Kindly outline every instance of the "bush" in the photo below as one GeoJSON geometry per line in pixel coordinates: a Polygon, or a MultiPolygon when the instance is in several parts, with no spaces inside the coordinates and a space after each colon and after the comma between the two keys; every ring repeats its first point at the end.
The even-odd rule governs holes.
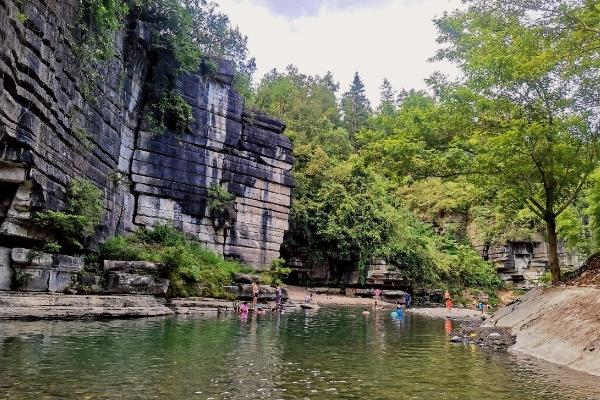
{"type": "Polygon", "coordinates": [[[102,259],[126,260],[139,260],[157,262],[165,265],[164,276],[170,279],[169,296],[180,297],[201,296],[219,298],[232,298],[222,287],[233,283],[232,277],[235,272],[250,272],[250,268],[237,261],[227,260],[195,241],[187,239],[183,233],[168,225],[158,225],[152,229],[141,229],[129,236],[117,236],[109,239],[100,247],[100,255],[102,259]]]}
{"type": "MultiPolygon", "coordinates": [[[[101,223],[105,211],[102,202],[103,195],[102,191],[89,181],[81,178],[73,180],[67,192],[67,197],[66,206],[63,211],[46,210],[34,213],[32,217],[33,222],[38,226],[52,230],[56,233],[59,244],[67,248],[67,251],[78,251],[83,250],[85,240],[93,235],[96,227],[101,223]]],[[[53,245],[54,252],[58,252],[61,249],[53,245]]]]}

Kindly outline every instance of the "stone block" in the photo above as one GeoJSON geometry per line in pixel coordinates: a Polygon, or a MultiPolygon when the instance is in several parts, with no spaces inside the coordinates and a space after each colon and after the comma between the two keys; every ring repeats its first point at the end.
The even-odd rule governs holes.
{"type": "Polygon", "coordinates": [[[53,267],[58,270],[66,272],[78,272],[82,270],[84,266],[84,257],[77,257],[57,254],[53,256],[53,267]]]}
{"type": "Polygon", "coordinates": [[[0,247],[0,290],[10,290],[11,288],[13,277],[14,272],[11,266],[11,249],[3,247],[0,247]]]}
{"type": "Polygon", "coordinates": [[[167,292],[170,283],[168,279],[154,278],[156,277],[145,275],[140,275],[117,271],[113,271],[108,273],[106,289],[108,293],[123,294],[148,294],[161,296],[165,296],[167,292]]]}
{"type": "Polygon", "coordinates": [[[5,164],[0,163],[0,182],[15,183],[20,183],[24,182],[26,178],[26,174],[27,170],[21,166],[17,165],[5,164]]]}
{"type": "Polygon", "coordinates": [[[247,274],[243,273],[234,273],[233,278],[234,282],[237,283],[250,284],[253,282],[257,282],[259,278],[258,275],[247,274]]]}
{"type": "Polygon", "coordinates": [[[159,273],[163,267],[162,264],[144,261],[126,261],[104,260],[104,272],[122,272],[139,274],[146,275],[155,275],[159,273]]]}
{"type": "Polygon", "coordinates": [[[15,266],[15,272],[17,276],[23,277],[23,281],[17,289],[25,291],[42,292],[47,292],[49,289],[50,270],[41,268],[35,268],[21,267],[15,266]]]}
{"type": "Polygon", "coordinates": [[[49,292],[63,292],[72,285],[76,278],[76,274],[72,273],[54,270],[49,270],[48,273],[48,284],[47,284],[49,292]]]}
{"type": "Polygon", "coordinates": [[[35,252],[38,254],[30,254],[31,249],[21,248],[13,248],[11,252],[11,259],[14,264],[41,267],[51,267],[54,261],[52,255],[47,253],[35,252]]]}

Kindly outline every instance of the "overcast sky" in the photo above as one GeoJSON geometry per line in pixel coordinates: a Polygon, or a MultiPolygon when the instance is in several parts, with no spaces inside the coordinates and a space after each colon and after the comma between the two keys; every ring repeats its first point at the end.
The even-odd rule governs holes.
{"type": "Polygon", "coordinates": [[[341,85],[341,92],[346,91],[355,71],[359,72],[365,84],[369,98],[374,105],[379,102],[379,88],[384,77],[388,78],[396,89],[425,88],[424,79],[437,70],[454,75],[456,70],[451,65],[427,62],[438,47],[432,19],[459,6],[461,0],[216,0],[221,8],[248,38],[249,51],[257,60],[256,80],[273,68],[283,69],[287,64],[294,64],[304,73],[321,75],[330,70],[341,85]]]}

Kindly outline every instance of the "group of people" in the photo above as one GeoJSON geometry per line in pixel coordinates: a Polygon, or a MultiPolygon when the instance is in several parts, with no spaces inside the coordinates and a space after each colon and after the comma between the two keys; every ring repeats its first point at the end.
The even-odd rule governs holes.
{"type": "MultiPolygon", "coordinates": [[[[396,310],[395,312],[397,317],[404,317],[404,310],[410,308],[412,301],[412,297],[410,293],[406,292],[404,294],[404,303],[396,302],[396,310]]],[[[374,297],[374,308],[377,309],[380,302],[382,302],[382,292],[378,287],[373,291],[374,297]]],[[[364,315],[369,315],[370,313],[368,309],[369,308],[365,308],[362,313],[364,315]]]]}
{"type": "MultiPolygon", "coordinates": [[[[267,311],[262,307],[258,306],[259,288],[258,284],[254,280],[252,283],[252,309],[257,315],[261,315],[266,314],[267,311]]],[[[281,285],[277,284],[275,288],[275,306],[270,310],[273,312],[283,312],[283,297],[281,285]]],[[[237,312],[242,316],[247,316],[250,310],[250,306],[247,301],[243,301],[237,308],[237,312]]]]}

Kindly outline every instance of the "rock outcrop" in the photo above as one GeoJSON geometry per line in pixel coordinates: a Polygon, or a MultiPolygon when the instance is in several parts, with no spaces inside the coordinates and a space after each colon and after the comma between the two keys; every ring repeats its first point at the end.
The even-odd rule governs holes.
{"type": "MultiPolygon", "coordinates": [[[[267,116],[247,110],[240,95],[232,87],[233,72],[230,63],[220,62],[215,73],[184,75],[180,80],[183,98],[192,106],[194,118],[188,133],[167,132],[157,135],[148,128],[144,115],[148,88],[146,82],[153,69],[146,52],[144,24],[132,21],[132,28],[117,36],[115,58],[98,66],[101,79],[85,80],[73,52],[76,42],[72,28],[78,2],[51,0],[0,0],[0,175],[0,245],[9,248],[24,246],[47,239],[51,233],[41,231],[31,223],[32,211],[43,209],[59,210],[64,207],[66,190],[75,177],[84,177],[103,190],[106,213],[99,232],[87,245],[92,247],[109,236],[160,223],[173,224],[219,253],[245,261],[258,269],[267,268],[277,256],[287,227],[290,204],[292,151],[290,141],[282,135],[285,125],[267,116]],[[218,185],[236,196],[226,225],[216,220],[207,207],[207,192],[212,185],[218,185]]],[[[5,254],[0,252],[0,288],[6,286],[5,254]]]]}

